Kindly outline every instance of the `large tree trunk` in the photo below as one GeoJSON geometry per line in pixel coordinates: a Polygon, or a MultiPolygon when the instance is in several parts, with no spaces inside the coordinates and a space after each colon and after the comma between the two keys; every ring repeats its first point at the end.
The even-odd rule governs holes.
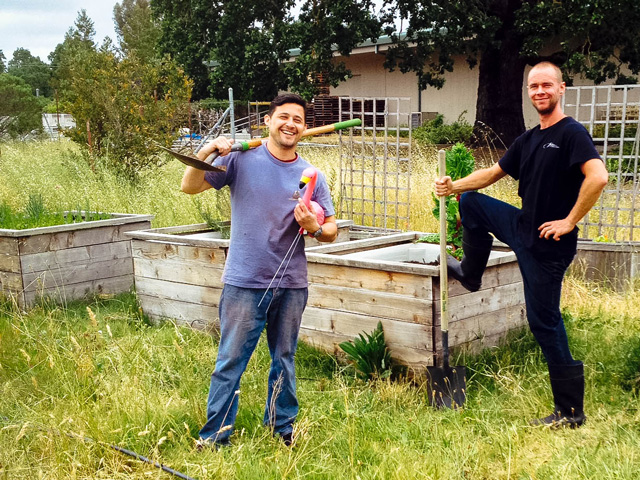
{"type": "Polygon", "coordinates": [[[503,19],[502,27],[497,31],[494,38],[500,45],[496,48],[485,50],[480,57],[479,68],[479,81],[476,110],[476,121],[475,130],[476,136],[486,134],[487,126],[497,134],[507,148],[525,130],[522,105],[523,76],[526,62],[519,54],[522,40],[513,27],[513,11],[512,0],[495,2],[494,6],[500,12],[494,12],[503,19]]]}

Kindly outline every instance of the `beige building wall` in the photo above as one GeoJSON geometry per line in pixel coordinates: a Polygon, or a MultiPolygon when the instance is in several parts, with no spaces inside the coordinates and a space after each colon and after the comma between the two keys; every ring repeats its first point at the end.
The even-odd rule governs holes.
{"type": "Polygon", "coordinates": [[[410,97],[411,112],[443,113],[446,122],[453,122],[464,112],[464,118],[471,123],[475,120],[475,115],[477,88],[477,70],[470,70],[462,58],[457,61],[453,73],[447,73],[445,85],[440,91],[431,87],[419,93],[417,77],[413,72],[404,74],[399,71],[390,72],[384,68],[385,53],[376,53],[372,47],[370,52],[354,54],[348,57],[340,57],[354,76],[335,88],[331,88],[330,94],[338,96],[369,97],[410,97]]]}
{"type": "MultiPolygon", "coordinates": [[[[430,87],[419,93],[416,74],[412,73],[403,74],[399,71],[390,72],[384,68],[386,45],[359,47],[348,57],[338,57],[352,73],[353,77],[343,82],[337,87],[330,90],[330,95],[361,97],[410,97],[411,112],[425,112],[431,114],[442,113],[447,123],[456,121],[461,114],[467,122],[473,123],[475,119],[478,79],[478,68],[470,69],[462,56],[455,60],[453,72],[448,72],[445,76],[445,86],[441,89],[430,87]]],[[[538,116],[529,99],[526,84],[526,80],[531,67],[526,67],[522,81],[523,113],[525,126],[528,130],[538,124],[538,116]]],[[[574,86],[593,85],[593,83],[580,77],[575,77],[574,86]]]]}

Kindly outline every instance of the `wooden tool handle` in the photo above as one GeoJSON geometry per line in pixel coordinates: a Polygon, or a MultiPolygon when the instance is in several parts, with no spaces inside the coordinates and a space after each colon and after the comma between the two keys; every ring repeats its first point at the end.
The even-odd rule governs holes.
{"type": "MultiPolygon", "coordinates": [[[[447,221],[446,196],[439,196],[440,218],[440,286],[441,308],[441,330],[448,333],[448,325],[449,321],[448,314],[448,286],[447,263],[447,221]]],[[[446,175],[446,153],[443,149],[438,151],[438,174],[440,179],[446,175]]]]}

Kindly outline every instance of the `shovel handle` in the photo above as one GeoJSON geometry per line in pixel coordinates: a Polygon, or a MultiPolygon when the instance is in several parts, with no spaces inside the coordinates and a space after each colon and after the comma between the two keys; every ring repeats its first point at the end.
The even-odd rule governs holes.
{"type": "MultiPolygon", "coordinates": [[[[303,132],[302,137],[307,137],[341,130],[361,125],[361,119],[353,119],[345,121],[308,129],[303,132]]],[[[232,145],[231,150],[233,152],[250,150],[248,149],[259,147],[265,139],[260,138],[242,142],[237,142],[232,145]]],[[[214,151],[205,159],[205,163],[212,164],[213,162],[219,155],[219,151],[214,151]]]]}
{"type": "MultiPolygon", "coordinates": [[[[440,218],[440,282],[441,318],[441,330],[448,333],[448,325],[449,321],[448,310],[448,286],[447,263],[447,221],[446,200],[445,196],[439,196],[440,218]]],[[[438,150],[438,173],[440,178],[446,175],[446,152],[443,150],[438,150]]]]}

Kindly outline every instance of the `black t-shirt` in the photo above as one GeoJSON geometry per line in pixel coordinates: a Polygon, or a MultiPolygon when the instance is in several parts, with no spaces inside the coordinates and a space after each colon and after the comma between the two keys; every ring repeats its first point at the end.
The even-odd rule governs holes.
{"type": "Polygon", "coordinates": [[[508,174],[519,181],[518,194],[522,199],[522,210],[519,223],[525,245],[533,252],[545,256],[574,255],[576,250],[578,231],[577,227],[570,233],[562,236],[560,241],[539,238],[539,228],[544,222],[564,219],[575,205],[584,176],[581,171],[581,165],[591,159],[600,157],[587,130],[571,117],[566,117],[549,128],[541,129],[539,125],[518,137],[499,162],[500,167],[508,174]]]}

